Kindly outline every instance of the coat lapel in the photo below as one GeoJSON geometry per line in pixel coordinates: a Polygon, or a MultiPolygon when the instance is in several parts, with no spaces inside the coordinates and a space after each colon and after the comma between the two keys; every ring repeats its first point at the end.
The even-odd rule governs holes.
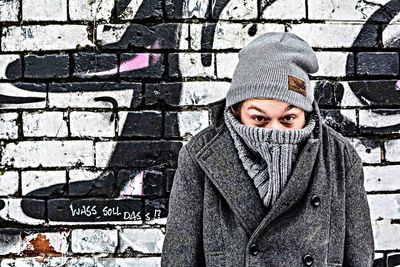
{"type": "Polygon", "coordinates": [[[264,218],[266,214],[266,209],[263,205],[260,197],[255,186],[243,167],[237,154],[232,140],[226,127],[224,126],[211,141],[204,146],[196,155],[199,164],[224,198],[235,214],[249,235],[250,236],[264,218]]]}
{"type": "Polygon", "coordinates": [[[312,138],[307,143],[300,154],[297,160],[292,173],[288,180],[288,181],[281,194],[266,216],[254,232],[252,237],[255,238],[275,219],[283,214],[300,201],[307,189],[309,183],[320,146],[320,142],[318,139],[312,138]]]}

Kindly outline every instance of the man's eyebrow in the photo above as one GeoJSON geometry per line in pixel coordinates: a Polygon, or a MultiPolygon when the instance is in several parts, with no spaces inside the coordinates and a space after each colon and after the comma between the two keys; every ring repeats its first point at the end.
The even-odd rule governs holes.
{"type": "Polygon", "coordinates": [[[287,111],[291,109],[294,108],[294,105],[290,105],[284,110],[287,111]]]}
{"type": "Polygon", "coordinates": [[[252,105],[247,108],[249,109],[254,109],[260,112],[261,113],[266,114],[263,110],[256,106],[252,105]]]}
{"type": "MultiPolygon", "coordinates": [[[[263,110],[256,106],[252,105],[247,109],[254,109],[260,112],[261,113],[266,114],[263,110]]],[[[290,106],[286,107],[285,111],[287,111],[295,107],[294,105],[288,105],[290,106]]]]}

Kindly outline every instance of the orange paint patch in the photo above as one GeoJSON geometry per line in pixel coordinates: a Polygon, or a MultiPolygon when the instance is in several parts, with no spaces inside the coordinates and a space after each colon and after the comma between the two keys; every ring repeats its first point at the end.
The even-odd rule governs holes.
{"type": "Polygon", "coordinates": [[[35,255],[39,255],[44,256],[42,255],[49,256],[60,256],[63,254],[62,253],[55,251],[54,247],[50,245],[50,240],[43,234],[39,233],[34,239],[30,240],[27,249],[23,252],[31,256],[35,255]]]}

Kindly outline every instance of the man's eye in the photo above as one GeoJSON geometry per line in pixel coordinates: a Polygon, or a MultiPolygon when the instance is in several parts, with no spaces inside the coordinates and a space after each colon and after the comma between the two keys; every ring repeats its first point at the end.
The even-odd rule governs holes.
{"type": "Polygon", "coordinates": [[[288,115],[284,117],[283,120],[283,121],[288,122],[290,122],[295,119],[294,116],[292,116],[288,115]]]}
{"type": "Polygon", "coordinates": [[[262,116],[253,116],[253,119],[259,122],[261,122],[265,120],[266,119],[262,116]]]}

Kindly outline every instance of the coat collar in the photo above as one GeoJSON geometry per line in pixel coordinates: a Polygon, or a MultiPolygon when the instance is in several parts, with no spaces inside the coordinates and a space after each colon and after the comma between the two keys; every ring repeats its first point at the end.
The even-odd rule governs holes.
{"type": "Polygon", "coordinates": [[[220,125],[216,134],[201,150],[196,153],[196,157],[199,164],[233,211],[240,222],[250,236],[254,234],[255,236],[259,233],[272,221],[298,202],[304,194],[308,185],[321,141],[321,118],[318,106],[314,100],[314,114],[316,121],[316,129],[313,135],[307,140],[305,145],[298,157],[291,176],[289,177],[288,182],[281,194],[270,210],[264,206],[255,186],[243,167],[236,150],[233,141],[225,124],[220,125]]]}

